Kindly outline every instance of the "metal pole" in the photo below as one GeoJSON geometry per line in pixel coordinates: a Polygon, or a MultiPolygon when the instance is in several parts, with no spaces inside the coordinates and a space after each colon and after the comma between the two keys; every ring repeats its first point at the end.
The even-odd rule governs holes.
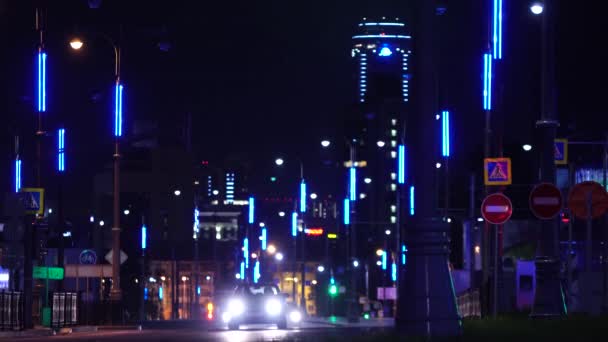
{"type": "MultiPolygon", "coordinates": [[[[141,295],[140,293],[141,300],[139,314],[140,322],[143,322],[145,319],[145,281],[146,283],[145,274],[145,248],[141,248],[141,273],[140,277],[141,281],[140,290],[141,288],[141,295]]],[[[142,220],[142,226],[145,225],[145,218],[142,214],[141,222],[142,220]]]]}
{"type": "MultiPolygon", "coordinates": [[[[356,225],[356,200],[351,202],[350,206],[351,214],[351,223],[348,228],[350,235],[350,254],[351,258],[348,260],[350,271],[350,293],[351,293],[347,310],[348,322],[358,322],[359,320],[358,307],[357,309],[358,301],[357,278],[357,268],[353,266],[353,261],[357,258],[356,225]]],[[[357,142],[353,140],[350,144],[350,157],[351,165],[354,165],[356,158],[356,153],[354,143],[357,142]]]]}
{"type": "MultiPolygon", "coordinates": [[[[542,94],[541,118],[536,122],[536,126],[540,142],[540,151],[539,155],[540,165],[540,182],[555,183],[556,172],[554,157],[556,130],[559,125],[556,116],[556,104],[554,58],[555,54],[554,43],[555,1],[545,0],[544,5],[544,11],[542,15],[542,80],[541,84],[542,94]]],[[[530,317],[543,318],[565,314],[565,306],[563,302],[561,284],[559,280],[558,239],[558,217],[553,219],[541,221],[541,232],[535,261],[537,285],[533,309],[530,317]]]]}
{"type": "MultiPolygon", "coordinates": [[[[110,296],[113,301],[120,301],[122,297],[122,293],[120,285],[120,208],[120,138],[115,136],[115,142],[113,158],[113,172],[114,176],[113,183],[113,216],[112,239],[112,285],[110,293],[110,296]]],[[[114,44],[115,58],[115,81],[116,87],[120,87],[120,47],[114,44]]]]}
{"type": "Polygon", "coordinates": [[[493,303],[492,307],[493,313],[493,318],[496,319],[498,311],[498,245],[499,225],[494,225],[494,248],[493,255],[494,253],[493,268],[493,303]]]}
{"type": "MultiPolygon", "coordinates": [[[[603,311],[608,313],[608,215],[604,214],[604,234],[603,249],[602,258],[603,268],[602,266],[603,274],[603,311]]],[[[606,190],[608,183],[608,134],[606,134],[603,152],[603,185],[606,190]]]]}

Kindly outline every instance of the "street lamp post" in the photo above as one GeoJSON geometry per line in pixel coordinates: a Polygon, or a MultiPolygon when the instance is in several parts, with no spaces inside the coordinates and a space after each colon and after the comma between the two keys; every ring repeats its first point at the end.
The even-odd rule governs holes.
{"type": "MultiPolygon", "coordinates": [[[[111,300],[118,301],[122,298],[122,293],[120,285],[120,187],[120,140],[122,136],[122,113],[123,105],[122,101],[123,87],[120,76],[121,58],[121,48],[117,43],[105,34],[98,34],[112,46],[115,55],[114,66],[115,85],[114,122],[114,141],[113,164],[113,216],[112,239],[112,284],[110,294],[111,300]]],[[[74,39],[70,43],[71,49],[78,50],[85,44],[79,39],[74,39]]]]}
{"type": "MultiPolygon", "coordinates": [[[[537,4],[531,8],[534,14],[542,14],[542,30],[541,89],[542,93],[541,118],[535,123],[540,139],[539,153],[540,163],[539,182],[555,183],[556,172],[554,150],[554,143],[556,136],[556,131],[559,124],[556,117],[556,107],[554,58],[555,48],[554,31],[555,9],[555,0],[547,7],[550,0],[545,0],[543,4],[537,4]]],[[[541,221],[541,235],[538,246],[537,255],[535,260],[537,285],[536,293],[531,317],[540,318],[564,315],[566,310],[561,293],[561,286],[559,278],[558,241],[558,217],[553,219],[541,221]]]]}

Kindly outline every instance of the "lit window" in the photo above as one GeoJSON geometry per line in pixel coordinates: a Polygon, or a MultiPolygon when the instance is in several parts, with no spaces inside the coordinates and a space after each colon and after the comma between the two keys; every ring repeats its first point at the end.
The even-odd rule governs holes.
{"type": "Polygon", "coordinates": [[[391,124],[394,126],[396,126],[397,122],[397,120],[395,119],[391,119],[391,124]]]}
{"type": "Polygon", "coordinates": [[[391,186],[391,191],[396,191],[396,184],[392,183],[391,186]]]}
{"type": "Polygon", "coordinates": [[[391,224],[392,223],[396,223],[396,216],[391,216],[390,219],[391,224]]]}
{"type": "Polygon", "coordinates": [[[392,205],[390,206],[391,210],[391,213],[395,213],[396,211],[396,205],[392,205]]]}
{"type": "Polygon", "coordinates": [[[396,147],[397,143],[395,140],[392,140],[391,143],[391,147],[396,147]]]}
{"type": "Polygon", "coordinates": [[[395,137],[396,135],[397,137],[397,131],[394,129],[392,129],[391,132],[391,136],[395,137]]]}
{"type": "Polygon", "coordinates": [[[395,151],[391,151],[391,158],[393,158],[393,159],[397,157],[397,152],[395,151]]]}
{"type": "Polygon", "coordinates": [[[390,176],[391,180],[395,180],[396,178],[396,173],[391,173],[390,176]]]}

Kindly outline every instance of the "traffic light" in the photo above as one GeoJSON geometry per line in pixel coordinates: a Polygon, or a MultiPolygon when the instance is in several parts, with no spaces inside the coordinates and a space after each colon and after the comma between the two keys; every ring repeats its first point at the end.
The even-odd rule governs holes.
{"type": "Polygon", "coordinates": [[[338,289],[336,284],[330,284],[328,291],[329,295],[332,297],[333,297],[337,296],[338,292],[338,289]]]}

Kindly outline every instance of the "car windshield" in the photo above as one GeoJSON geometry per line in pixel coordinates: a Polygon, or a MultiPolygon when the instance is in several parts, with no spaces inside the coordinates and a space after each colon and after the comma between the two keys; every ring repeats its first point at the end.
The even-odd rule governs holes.
{"type": "Polygon", "coordinates": [[[263,285],[251,285],[247,287],[245,292],[250,295],[257,296],[263,296],[278,295],[278,290],[275,286],[263,285]]]}

